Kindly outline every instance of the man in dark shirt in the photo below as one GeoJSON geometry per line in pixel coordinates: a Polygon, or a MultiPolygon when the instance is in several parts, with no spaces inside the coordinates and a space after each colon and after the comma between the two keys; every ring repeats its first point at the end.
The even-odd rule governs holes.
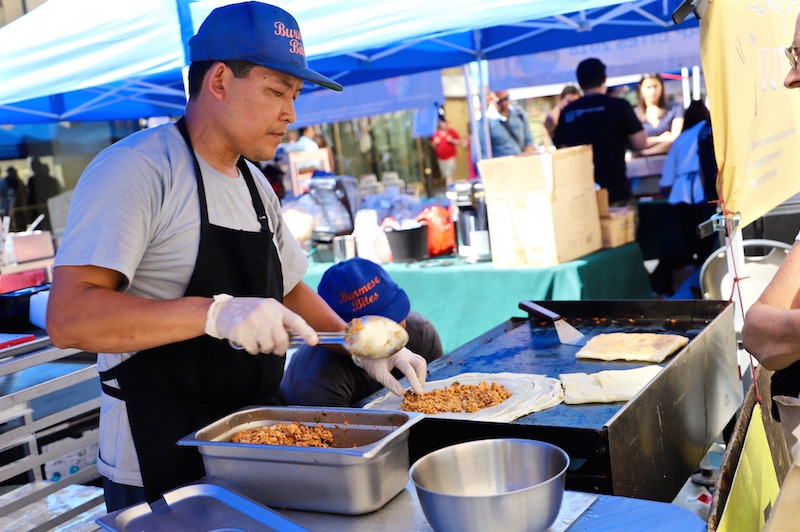
{"type": "Polygon", "coordinates": [[[606,84],[606,67],[599,59],[592,58],[582,61],[577,68],[577,80],[585,95],[564,108],[553,138],[554,144],[558,147],[592,144],[595,173],[595,182],[603,188],[608,189],[610,203],[617,205],[628,203],[632,195],[626,172],[625,151],[630,146],[634,151],[644,149],[646,145],[646,136],[641,123],[636,116],[631,105],[624,99],[608,96],[606,84]]]}
{"type": "MultiPolygon", "coordinates": [[[[394,282],[380,265],[359,257],[332,265],[323,275],[318,288],[319,295],[346,321],[366,315],[377,315],[392,319],[406,328],[409,338],[407,348],[425,358],[428,363],[443,355],[440,337],[431,322],[421,315],[410,310],[410,302],[406,292],[394,282]]],[[[371,377],[348,358],[320,346],[300,348],[292,355],[281,383],[281,390],[288,404],[307,406],[350,406],[381,389],[383,385],[371,377]]]]}

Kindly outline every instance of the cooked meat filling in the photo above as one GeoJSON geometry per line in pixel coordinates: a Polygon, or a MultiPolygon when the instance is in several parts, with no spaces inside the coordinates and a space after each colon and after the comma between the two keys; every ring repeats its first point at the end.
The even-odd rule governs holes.
{"type": "Polygon", "coordinates": [[[500,404],[513,395],[510,390],[494,381],[490,384],[483,380],[477,385],[462,385],[456,382],[444,388],[438,388],[418,395],[409,390],[405,394],[405,399],[402,406],[402,410],[432,414],[446,412],[464,412],[473,413],[479,410],[500,404]]]}
{"type": "Polygon", "coordinates": [[[293,422],[289,424],[277,424],[244,430],[238,433],[233,437],[232,442],[239,443],[277,445],[307,447],[330,447],[333,442],[333,433],[319,425],[310,427],[293,422]]]}

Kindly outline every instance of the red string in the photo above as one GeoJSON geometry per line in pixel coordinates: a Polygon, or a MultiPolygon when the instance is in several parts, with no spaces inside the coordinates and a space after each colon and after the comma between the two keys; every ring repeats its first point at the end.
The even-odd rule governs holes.
{"type": "MultiPolygon", "coordinates": [[[[727,209],[724,197],[724,192],[721,185],[721,179],[724,164],[719,168],[717,176],[717,189],[719,198],[715,203],[722,206],[722,212],[725,218],[725,229],[728,242],[731,242],[731,227],[729,219],[729,215],[735,214],[727,209]]],[[[743,302],[740,281],[749,277],[739,277],[736,256],[731,247],[729,251],[733,268],[733,283],[730,296],[728,300],[729,305],[733,300],[734,291],[738,292],[739,296],[739,301],[743,302]]],[[[763,406],[763,404],[755,374],[754,357],[748,352],[750,359],[750,365],[756,399],[759,404],[763,406]]],[[[737,306],[741,314],[743,322],[745,317],[743,307],[741,304],[737,306]]]]}

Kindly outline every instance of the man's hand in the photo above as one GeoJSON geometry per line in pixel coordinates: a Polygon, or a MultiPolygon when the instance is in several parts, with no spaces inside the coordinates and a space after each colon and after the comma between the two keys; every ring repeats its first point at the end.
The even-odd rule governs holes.
{"type": "Polygon", "coordinates": [[[237,345],[242,346],[249,354],[268,353],[284,356],[289,346],[289,330],[301,336],[310,345],[317,345],[319,336],[301,317],[288,309],[276,300],[271,298],[239,297],[232,297],[226,294],[221,294],[214,297],[214,301],[208,309],[205,331],[208,335],[218,339],[226,339],[237,345]]]}
{"type": "Polygon", "coordinates": [[[365,372],[396,395],[402,397],[404,393],[403,387],[391,373],[391,369],[398,368],[407,378],[411,388],[416,394],[422,394],[424,382],[425,384],[427,365],[425,359],[404,347],[397,353],[387,358],[378,360],[367,360],[355,356],[351,357],[355,364],[365,370],[365,372]]]}

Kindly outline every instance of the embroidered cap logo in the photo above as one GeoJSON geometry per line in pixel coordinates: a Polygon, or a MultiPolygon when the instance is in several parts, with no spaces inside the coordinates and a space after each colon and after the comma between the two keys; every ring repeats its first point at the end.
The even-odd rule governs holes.
{"type": "Polygon", "coordinates": [[[298,29],[287,28],[284,23],[280,21],[276,21],[274,25],[275,29],[274,34],[281,37],[285,37],[289,39],[289,52],[295,54],[305,57],[301,34],[298,29]]]}

